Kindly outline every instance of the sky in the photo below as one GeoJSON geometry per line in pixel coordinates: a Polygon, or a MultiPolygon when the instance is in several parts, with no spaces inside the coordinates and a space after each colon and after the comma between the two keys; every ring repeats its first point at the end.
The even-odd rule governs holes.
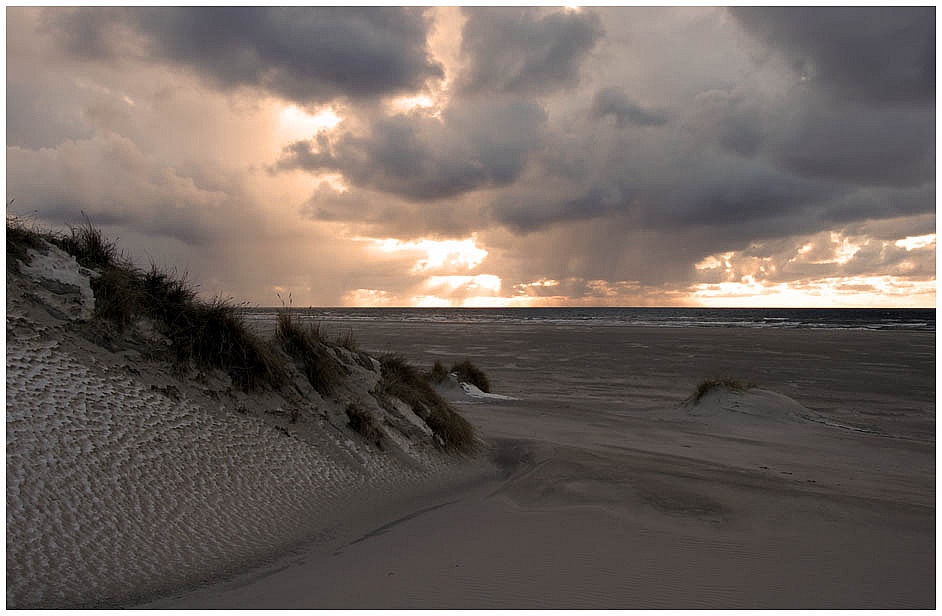
{"type": "Polygon", "coordinates": [[[143,267],[153,263],[187,273],[205,296],[220,295],[265,307],[289,297],[294,306],[575,306],[935,307],[935,220],[935,7],[728,8],[714,7],[448,7],[6,8],[6,191],[9,213],[54,228],[83,223],[83,213],[143,267]]]}

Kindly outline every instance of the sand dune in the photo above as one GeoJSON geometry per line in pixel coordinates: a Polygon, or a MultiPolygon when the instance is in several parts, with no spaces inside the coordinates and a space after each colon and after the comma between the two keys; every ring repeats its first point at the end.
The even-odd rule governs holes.
{"type": "Polygon", "coordinates": [[[225,375],[212,373],[183,378],[170,362],[148,359],[132,348],[107,349],[91,341],[83,328],[94,301],[87,289],[90,274],[59,250],[36,254],[24,277],[7,275],[6,409],[7,511],[7,606],[17,608],[97,607],[127,604],[183,587],[190,587],[254,566],[303,542],[318,541],[358,512],[482,472],[478,467],[437,451],[427,426],[405,404],[390,412],[371,394],[379,378],[378,363],[369,368],[338,351],[350,374],[333,399],[324,399],[303,382],[295,383],[302,395],[271,391],[248,394],[233,388],[225,375]],[[387,443],[381,451],[348,427],[343,409],[351,401],[376,414],[387,443]]]}

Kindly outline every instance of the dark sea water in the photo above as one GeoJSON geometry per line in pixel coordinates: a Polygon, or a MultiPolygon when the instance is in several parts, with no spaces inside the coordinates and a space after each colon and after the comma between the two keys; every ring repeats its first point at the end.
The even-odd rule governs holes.
{"type": "MultiPolygon", "coordinates": [[[[935,331],[935,309],[836,309],[668,308],[303,308],[294,311],[318,321],[350,321],[403,322],[571,324],[599,325],[629,327],[633,326],[682,328],[687,327],[841,329],[935,331]]],[[[247,318],[266,321],[273,320],[278,308],[247,308],[247,318]]]]}

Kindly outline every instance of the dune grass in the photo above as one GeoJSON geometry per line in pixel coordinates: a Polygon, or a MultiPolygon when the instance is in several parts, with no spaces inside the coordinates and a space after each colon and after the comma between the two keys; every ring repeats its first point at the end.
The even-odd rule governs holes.
{"type": "Polygon", "coordinates": [[[104,236],[100,229],[94,227],[88,217],[83,215],[86,221],[81,225],[69,227],[70,231],[68,235],[54,235],[50,241],[75,257],[79,264],[90,269],[102,270],[111,267],[131,267],[130,260],[119,250],[116,242],[110,240],[104,236]]]}
{"type": "Polygon", "coordinates": [[[60,248],[74,257],[80,265],[98,272],[90,281],[95,298],[95,317],[122,330],[142,317],[152,319],[158,331],[170,340],[172,353],[180,364],[194,363],[199,366],[220,368],[226,371],[238,387],[248,390],[268,385],[278,387],[285,381],[285,371],[271,347],[249,330],[240,315],[241,307],[231,300],[218,297],[208,301],[200,300],[195,286],[173,270],[163,270],[154,264],[146,271],[139,269],[87,219],[83,225],[71,228],[68,234],[37,231],[8,216],[7,221],[7,251],[14,256],[26,255],[28,247],[41,247],[44,241],[60,248]]]}
{"type": "Polygon", "coordinates": [[[472,384],[483,392],[490,393],[490,383],[485,373],[472,363],[468,358],[461,362],[456,363],[452,366],[451,373],[457,373],[458,381],[472,384]]]}
{"type": "Polygon", "coordinates": [[[438,384],[444,383],[447,380],[449,373],[441,362],[436,360],[430,372],[426,374],[426,379],[433,383],[438,384]]]}
{"type": "Polygon", "coordinates": [[[19,271],[19,262],[29,263],[30,259],[28,253],[29,248],[40,250],[43,245],[43,233],[27,220],[19,216],[7,215],[6,220],[6,244],[7,266],[8,270],[19,271]]]}
{"type": "Polygon", "coordinates": [[[359,350],[359,346],[352,328],[346,328],[340,332],[337,339],[337,343],[348,350],[355,353],[359,350]]]}
{"type": "Polygon", "coordinates": [[[709,393],[716,390],[723,390],[739,392],[743,392],[756,387],[753,383],[744,382],[728,377],[722,378],[706,379],[699,384],[693,394],[687,400],[687,402],[697,403],[705,396],[709,393]]]}
{"type": "Polygon", "coordinates": [[[381,385],[382,391],[397,398],[410,405],[418,415],[440,439],[444,449],[464,453],[472,453],[476,447],[473,428],[470,423],[454,411],[451,407],[435,390],[426,378],[399,354],[387,354],[380,358],[381,366],[381,385]]]}
{"type": "Polygon", "coordinates": [[[187,306],[169,326],[168,333],[178,359],[183,362],[192,361],[197,364],[221,368],[227,371],[235,383],[245,389],[257,389],[265,384],[278,388],[287,380],[284,365],[278,359],[271,346],[249,330],[241,316],[241,306],[234,304],[231,299],[215,298],[209,302],[195,301],[187,306]]]}
{"type": "Polygon", "coordinates": [[[348,425],[362,436],[369,442],[375,445],[382,450],[384,447],[384,435],[377,420],[372,414],[355,404],[351,403],[346,406],[345,412],[348,418],[348,425]]]}
{"type": "Polygon", "coordinates": [[[324,342],[319,322],[302,323],[289,307],[285,307],[278,313],[275,334],[275,339],[290,357],[299,362],[306,377],[314,389],[323,395],[329,395],[346,375],[343,367],[324,342]]]}

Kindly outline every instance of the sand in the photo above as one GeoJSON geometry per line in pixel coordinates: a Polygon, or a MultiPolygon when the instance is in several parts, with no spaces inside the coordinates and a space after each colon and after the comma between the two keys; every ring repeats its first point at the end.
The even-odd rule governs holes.
{"type": "Polygon", "coordinates": [[[127,606],[185,588],[201,586],[267,562],[300,545],[316,543],[365,511],[388,510],[441,484],[452,486],[489,472],[487,468],[440,452],[427,426],[408,408],[383,407],[373,393],[380,378],[379,364],[338,347],[332,348],[348,377],[323,399],[299,372],[289,373],[290,387],[245,393],[222,370],[184,370],[152,353],[164,343],[146,323],[121,337],[85,321],[92,310],[89,273],[58,249],[37,253],[21,276],[8,270],[6,308],[6,603],[8,608],[58,608],[127,606]],[[350,404],[374,418],[383,439],[382,449],[354,432],[344,409],[350,404]]]}
{"type": "Polygon", "coordinates": [[[395,349],[421,365],[470,358],[488,373],[495,397],[476,396],[455,387],[446,393],[486,440],[492,470],[461,486],[439,486],[382,507],[363,509],[332,536],[304,545],[269,564],[193,591],[172,594],[142,607],[181,608],[935,608],[935,335],[907,332],[625,328],[553,325],[397,324],[329,322],[328,327],[354,327],[362,347],[378,352],[395,349]],[[711,376],[732,376],[760,386],[747,392],[715,392],[695,406],[682,404],[702,379],[711,376]]]}

